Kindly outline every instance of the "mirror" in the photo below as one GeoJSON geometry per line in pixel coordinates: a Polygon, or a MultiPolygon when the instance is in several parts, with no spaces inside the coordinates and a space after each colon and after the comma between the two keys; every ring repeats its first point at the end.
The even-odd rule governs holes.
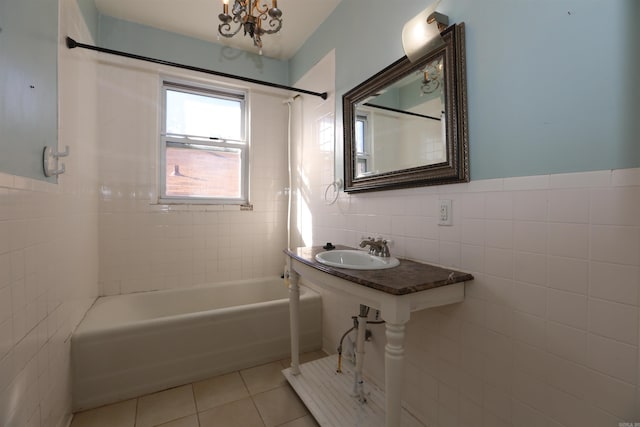
{"type": "Polygon", "coordinates": [[[350,192],[382,190],[397,188],[443,184],[469,181],[469,165],[464,38],[464,23],[449,26],[441,35],[444,43],[412,64],[405,56],[345,94],[343,100],[345,171],[345,191],[350,192]]]}

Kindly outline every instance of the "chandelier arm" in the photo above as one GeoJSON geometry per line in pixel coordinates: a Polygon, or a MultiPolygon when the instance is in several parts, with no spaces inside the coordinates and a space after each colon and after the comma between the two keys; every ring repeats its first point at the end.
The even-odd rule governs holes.
{"type": "Polygon", "coordinates": [[[260,16],[267,14],[269,8],[267,4],[263,4],[264,8],[265,9],[260,9],[260,5],[258,1],[257,0],[254,4],[253,9],[254,9],[258,12],[260,16]]]}
{"type": "Polygon", "coordinates": [[[232,23],[237,25],[235,31],[231,31],[231,22],[223,22],[219,24],[218,31],[221,36],[228,38],[235,36],[239,32],[242,27],[241,19],[241,10],[240,13],[233,16],[232,23]]]}
{"type": "Polygon", "coordinates": [[[269,22],[269,26],[272,27],[276,27],[271,29],[267,29],[261,28],[261,33],[266,34],[273,34],[279,32],[282,27],[282,19],[274,19],[272,18],[269,22]]]}
{"type": "Polygon", "coordinates": [[[239,32],[242,27],[239,23],[235,30],[236,31],[231,31],[231,25],[228,23],[221,23],[220,25],[219,23],[218,31],[221,36],[228,38],[230,38],[234,36],[239,32]]]}
{"type": "Polygon", "coordinates": [[[439,80],[430,80],[422,83],[421,90],[423,94],[429,94],[434,92],[440,87],[440,83],[439,80]]]}

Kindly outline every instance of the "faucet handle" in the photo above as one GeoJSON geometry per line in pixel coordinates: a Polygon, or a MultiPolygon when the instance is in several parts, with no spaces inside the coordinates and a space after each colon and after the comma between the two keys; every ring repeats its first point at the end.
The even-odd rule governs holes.
{"type": "Polygon", "coordinates": [[[391,242],[390,240],[386,240],[381,237],[374,238],[372,237],[367,237],[362,240],[359,245],[362,248],[369,246],[369,254],[382,257],[390,257],[390,252],[387,243],[391,242]]]}
{"type": "Polygon", "coordinates": [[[380,238],[378,242],[379,242],[379,252],[380,252],[379,256],[384,257],[390,257],[390,251],[387,243],[390,241],[380,238]]]}

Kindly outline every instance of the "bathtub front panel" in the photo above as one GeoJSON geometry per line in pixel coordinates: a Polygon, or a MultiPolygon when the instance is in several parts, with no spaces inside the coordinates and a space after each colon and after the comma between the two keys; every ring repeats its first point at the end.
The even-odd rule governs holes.
{"type": "MultiPolygon", "coordinates": [[[[288,357],[290,351],[289,310],[288,298],[274,301],[270,301],[157,319],[153,321],[139,322],[129,327],[120,325],[110,330],[85,331],[72,337],[73,379],[74,410],[84,410],[187,383],[288,357]]],[[[300,307],[301,327],[301,351],[309,351],[321,348],[321,300],[318,294],[305,288],[300,307]]]]}

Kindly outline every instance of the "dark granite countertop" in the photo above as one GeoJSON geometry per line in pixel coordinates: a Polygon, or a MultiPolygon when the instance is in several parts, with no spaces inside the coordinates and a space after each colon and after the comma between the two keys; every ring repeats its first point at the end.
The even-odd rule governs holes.
{"type": "MultiPolygon", "coordinates": [[[[394,295],[403,295],[431,289],[474,279],[471,274],[404,259],[400,259],[400,265],[394,268],[378,270],[356,270],[331,267],[320,263],[315,260],[315,254],[325,251],[320,245],[316,247],[304,247],[283,251],[289,256],[307,265],[334,276],[371,288],[394,295]]],[[[337,245],[334,249],[355,249],[347,246],[337,245]]]]}

